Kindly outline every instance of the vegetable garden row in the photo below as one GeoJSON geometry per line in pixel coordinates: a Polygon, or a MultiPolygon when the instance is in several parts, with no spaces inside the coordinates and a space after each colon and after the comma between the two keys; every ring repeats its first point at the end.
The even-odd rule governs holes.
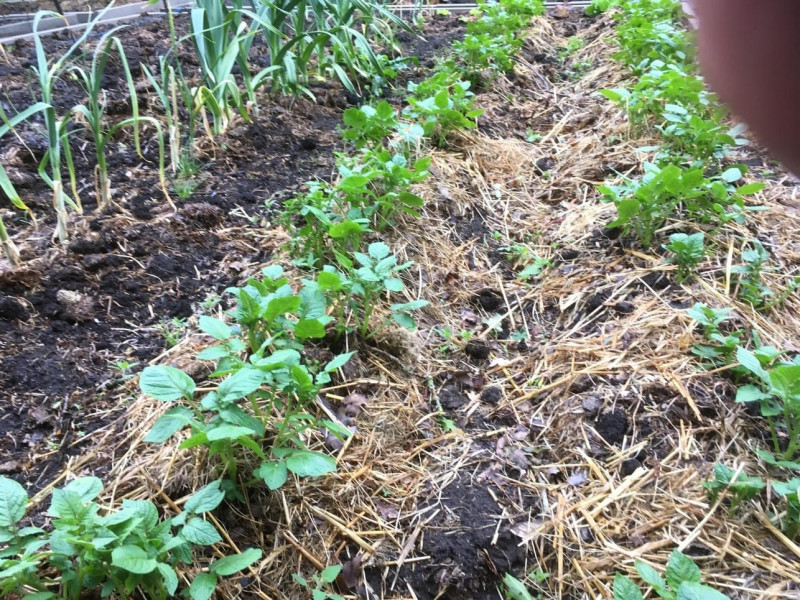
{"type": "MultiPolygon", "coordinates": [[[[800,363],[794,351],[793,213],[776,203],[794,186],[760,155],[698,76],[679,3],[672,0],[595,0],[583,15],[525,0],[485,1],[463,21],[441,11],[419,12],[411,25],[378,3],[354,2],[223,4],[198,0],[188,16],[167,13],[168,49],[153,66],[129,63],[123,27],[95,33],[96,20],[55,58],[37,36],[33,48],[36,100],[25,108],[0,105],[0,140],[17,140],[0,155],[37,154],[35,182],[16,161],[0,168],[0,187],[16,209],[0,227],[8,267],[0,273],[2,288],[33,299],[37,286],[23,283],[35,269],[81,251],[90,208],[103,240],[105,221],[135,230],[134,193],[117,195],[115,159],[137,156],[156,230],[183,230],[193,218],[200,246],[224,245],[235,259],[208,268],[235,283],[193,288],[194,318],[151,314],[166,350],[140,353],[146,365],[116,357],[117,376],[96,392],[116,405],[95,433],[49,452],[64,461],[46,486],[17,466],[0,479],[0,591],[25,598],[137,597],[382,598],[644,598],[765,598],[795,593],[799,527],[800,363]],[[255,192],[256,206],[214,205],[213,178],[202,174],[278,108],[292,120],[332,89],[347,98],[320,176],[288,194],[255,192]],[[435,58],[399,56],[403,44],[420,47],[416,33],[439,41],[435,58]],[[68,107],[57,95],[67,80],[81,90],[82,102],[68,107]],[[22,186],[50,196],[52,212],[19,193],[22,186]],[[61,248],[49,249],[38,232],[51,230],[61,248]],[[113,68],[120,85],[106,90],[107,69],[113,68]],[[32,131],[46,143],[31,149],[32,131]],[[97,206],[80,200],[91,189],[97,206]]],[[[88,289],[60,277],[55,316],[66,336],[104,318],[88,289]]],[[[160,269],[165,255],[135,254],[124,236],[82,260],[112,270],[111,255],[160,269]]],[[[9,340],[27,340],[34,321],[21,301],[0,297],[9,340]]],[[[85,407],[43,394],[52,411],[76,413],[85,407]]],[[[128,316],[123,327],[142,336],[128,316]]],[[[299,146],[320,145],[306,134],[299,146]]]]}

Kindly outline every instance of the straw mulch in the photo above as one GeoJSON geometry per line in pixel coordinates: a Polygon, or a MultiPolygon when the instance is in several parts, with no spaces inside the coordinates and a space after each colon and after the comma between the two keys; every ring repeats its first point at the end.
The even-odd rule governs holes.
{"type": "MultiPolygon", "coordinates": [[[[780,510],[773,498],[760,498],[730,517],[723,498],[711,505],[701,485],[718,461],[763,476],[752,452],[764,443],[764,425],[733,403],[733,387],[722,374],[704,371],[689,351],[699,337],[684,310],[697,301],[736,308],[736,327],[758,330],[764,341],[794,351],[800,338],[795,294],[779,309],[761,315],[736,300],[730,274],[742,247],[730,227],[713,234],[714,255],[701,265],[700,276],[681,286],[673,285],[675,269],[655,253],[602,235],[615,210],[599,202],[593,185],[640,167],[642,140],[629,139],[624,115],[594,92],[621,84],[626,75],[614,61],[610,22],[589,24],[549,18],[536,22],[513,77],[497,80],[477,101],[486,111],[479,132],[460,135],[448,151],[433,151],[434,175],[418,191],[427,199],[424,218],[399,224],[388,236],[395,252],[416,262],[407,279],[408,296],[430,299],[416,333],[387,332],[372,346],[362,344],[344,379],[327,391],[319,409],[353,416],[358,432],[336,451],[339,472],[323,479],[292,480],[276,494],[252,486],[245,503],[220,512],[215,521],[227,541],[216,554],[259,544],[265,556],[246,576],[227,580],[218,593],[219,598],[305,598],[310,596],[291,580],[292,572],[308,576],[330,564],[344,563],[351,598],[498,598],[503,573],[543,573],[530,587],[546,598],[609,598],[615,572],[632,575],[635,558],[661,569],[675,547],[694,557],[708,582],[733,598],[796,598],[800,548],[770,524],[769,513],[780,510]],[[515,276],[532,255],[503,249],[519,243],[549,263],[540,276],[524,281],[515,276]],[[576,23],[587,44],[563,66],[555,57],[576,23]],[[571,80],[558,77],[570,62],[587,61],[584,76],[571,80]],[[525,141],[530,131],[542,137],[533,143],[525,141]]],[[[99,461],[111,461],[111,497],[155,498],[168,513],[179,510],[183,498],[214,475],[206,455],[141,443],[149,425],[165,407],[141,397],[130,408],[123,435],[111,428],[94,455],[72,465],[70,475],[89,470],[99,461]]],[[[775,257],[775,286],[784,285],[800,261],[795,181],[776,173],[757,199],[770,210],[752,215],[738,234],[763,239],[775,257]]],[[[157,360],[183,366],[208,341],[195,334],[157,360]]],[[[757,150],[745,149],[737,159],[757,157],[757,150]]]]}

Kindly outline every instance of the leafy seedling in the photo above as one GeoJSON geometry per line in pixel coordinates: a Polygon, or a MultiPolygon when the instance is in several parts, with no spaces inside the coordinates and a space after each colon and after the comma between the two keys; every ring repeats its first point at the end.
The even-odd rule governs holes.
{"type": "Polygon", "coordinates": [[[710,502],[715,503],[721,493],[727,492],[730,497],[730,505],[729,514],[733,514],[738,506],[743,502],[748,501],[756,497],[765,487],[764,481],[760,478],[747,475],[741,471],[737,472],[721,463],[715,465],[713,479],[703,483],[703,487],[707,490],[710,502]]]}
{"type": "MultiPolygon", "coordinates": [[[[727,596],[701,583],[702,574],[698,566],[689,558],[675,549],[670,556],[664,578],[652,567],[645,562],[637,560],[635,564],[636,571],[644,582],[661,598],[665,600],[728,600],[727,596]]],[[[628,577],[617,573],[614,580],[613,587],[614,600],[642,600],[644,597],[638,586],[628,577]]]]}

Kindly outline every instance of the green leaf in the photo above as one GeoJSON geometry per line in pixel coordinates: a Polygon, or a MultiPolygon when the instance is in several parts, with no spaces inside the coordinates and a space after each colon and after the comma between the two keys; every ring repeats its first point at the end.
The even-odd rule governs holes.
{"type": "Polygon", "coordinates": [[[508,597],[512,600],[533,600],[533,597],[527,589],[524,583],[507,572],[502,580],[505,586],[508,597]]]}
{"type": "Polygon", "coordinates": [[[758,359],[753,353],[744,348],[738,347],[736,355],[738,360],[742,365],[744,367],[764,382],[770,382],[770,376],[763,368],[760,361],[758,359]]]}
{"type": "Polygon", "coordinates": [[[283,276],[284,270],[281,265],[270,265],[262,269],[262,274],[271,280],[276,281],[283,276]]]}
{"type": "Polygon", "coordinates": [[[261,549],[255,548],[250,548],[239,554],[227,556],[212,563],[209,567],[210,571],[220,576],[228,576],[247,568],[261,558],[262,554],[261,549]]]}
{"type": "Polygon", "coordinates": [[[429,305],[429,301],[421,299],[417,299],[407,303],[397,304],[391,305],[391,311],[410,311],[417,310],[429,305]]]}
{"type": "Polygon", "coordinates": [[[56,489],[53,492],[48,513],[59,518],[79,522],[85,513],[85,502],[81,499],[80,495],[75,492],[63,489],[56,489]]]}
{"type": "Polygon", "coordinates": [[[788,402],[797,401],[800,397],[800,365],[778,365],[770,371],[771,392],[778,395],[784,400],[788,402]]]}
{"type": "Polygon", "coordinates": [[[248,427],[233,425],[219,425],[208,429],[207,434],[208,441],[231,440],[235,440],[239,438],[251,436],[257,434],[257,432],[248,427]]]}
{"type": "Polygon", "coordinates": [[[286,465],[288,470],[301,477],[314,477],[321,476],[336,470],[336,462],[332,457],[318,452],[308,451],[293,451],[286,459],[286,465]]]}
{"type": "Polygon", "coordinates": [[[334,582],[342,570],[342,565],[331,565],[322,571],[319,576],[322,581],[326,583],[330,583],[334,582]]]}
{"type": "Polygon", "coordinates": [[[101,492],[103,488],[103,483],[99,478],[91,476],[89,477],[82,477],[74,480],[63,488],[64,491],[72,492],[78,495],[81,501],[85,503],[95,499],[101,492]]]}
{"type": "Polygon", "coordinates": [[[231,402],[245,397],[259,389],[264,381],[265,375],[263,371],[259,369],[250,367],[244,367],[220,383],[218,390],[219,402],[231,402]]]}
{"type": "Polygon", "coordinates": [[[391,292],[402,292],[404,288],[404,285],[401,279],[393,277],[385,280],[384,285],[385,289],[391,292]]]}
{"type": "Polygon", "coordinates": [[[297,296],[285,296],[272,299],[268,304],[264,316],[267,321],[271,322],[277,317],[289,313],[294,313],[301,307],[301,298],[297,296]]]}
{"type": "Polygon", "coordinates": [[[634,582],[627,577],[619,573],[616,573],[613,584],[613,594],[614,600],[642,600],[643,596],[641,592],[634,582]]]}
{"type": "Polygon", "coordinates": [[[204,315],[199,317],[199,321],[198,324],[201,331],[220,341],[226,341],[232,336],[232,330],[228,325],[219,319],[204,315]]]}
{"type": "Polygon", "coordinates": [[[728,183],[733,183],[739,180],[743,175],[739,167],[730,167],[721,174],[721,178],[728,183]]]}
{"type": "Polygon", "coordinates": [[[666,593],[666,582],[654,568],[642,561],[637,560],[635,563],[636,570],[644,582],[651,586],[660,596],[664,597],[664,593],[666,593]]]}
{"type": "Polygon", "coordinates": [[[798,497],[798,492],[800,489],[800,479],[794,478],[785,482],[773,482],[772,485],[773,490],[779,495],[784,497],[791,496],[798,497]]]}
{"type": "Polygon", "coordinates": [[[285,461],[282,460],[277,462],[268,462],[264,463],[256,470],[255,475],[263,480],[270,490],[275,490],[283,486],[287,479],[288,473],[285,461]]]}
{"type": "Polygon", "coordinates": [[[193,514],[199,514],[213,510],[224,500],[225,494],[220,488],[220,481],[215,481],[205,486],[193,494],[187,501],[184,506],[184,511],[193,514]]]}
{"type": "Polygon", "coordinates": [[[390,254],[390,250],[389,246],[382,242],[372,242],[368,247],[368,252],[371,257],[377,260],[380,260],[385,258],[390,254]]]}
{"type": "Polygon", "coordinates": [[[227,356],[231,353],[229,351],[224,345],[214,345],[206,348],[196,355],[196,360],[205,360],[209,361],[218,360],[227,356]]]}
{"type": "Polygon", "coordinates": [[[161,365],[162,366],[148,366],[142,371],[139,381],[140,391],[160,401],[174,401],[181,398],[192,399],[195,389],[195,383],[186,373],[174,367],[161,365]]]}
{"type": "Polygon", "coordinates": [[[343,239],[355,235],[361,235],[365,231],[363,226],[357,222],[353,221],[344,221],[329,227],[328,234],[331,238],[338,239],[343,239]]]}
{"type": "Polygon", "coordinates": [[[325,338],[325,326],[317,319],[305,319],[297,322],[294,329],[295,336],[300,340],[304,340],[310,338],[325,338]]]}
{"type": "Polygon", "coordinates": [[[222,538],[214,526],[201,518],[196,517],[191,519],[181,530],[181,536],[188,541],[197,545],[206,546],[221,542],[222,538]]]}
{"type": "Polygon", "coordinates": [[[28,501],[28,496],[24,488],[17,482],[4,476],[0,476],[0,528],[9,528],[15,525],[24,517],[28,501]]]}
{"type": "Polygon", "coordinates": [[[792,470],[800,471],[800,462],[785,460],[779,460],[770,452],[763,450],[757,451],[757,455],[768,464],[792,470]]]}
{"type": "Polygon", "coordinates": [[[189,589],[189,594],[192,600],[209,600],[215,591],[218,579],[214,573],[198,573],[193,580],[189,589]]]}
{"type": "Polygon", "coordinates": [[[729,600],[728,596],[721,593],[708,586],[695,582],[683,582],[677,590],[676,600],[729,600]]]}
{"type": "Polygon", "coordinates": [[[740,186],[736,189],[736,193],[742,196],[755,194],[761,191],[765,187],[763,183],[751,183],[740,186]]]}
{"type": "Polygon", "coordinates": [[[174,595],[177,589],[179,582],[178,577],[173,568],[167,564],[163,563],[158,563],[157,568],[163,579],[165,588],[169,595],[174,595]]]}
{"type": "Polygon", "coordinates": [[[738,403],[745,403],[765,400],[771,398],[772,396],[763,392],[758,386],[752,385],[746,385],[737,389],[735,401],[738,403]]]}
{"type": "Polygon", "coordinates": [[[339,291],[342,287],[343,283],[341,278],[337,273],[323,271],[317,274],[317,283],[321,291],[339,291]]]}
{"type": "Polygon", "coordinates": [[[162,443],[191,422],[193,415],[192,411],[185,407],[176,407],[168,411],[158,419],[143,440],[148,443],[162,443]]]}
{"type": "Polygon", "coordinates": [[[671,589],[677,590],[682,582],[694,582],[699,583],[701,580],[701,572],[699,568],[691,559],[680,552],[676,549],[670,555],[666,569],[666,579],[667,583],[671,589]]]}
{"type": "Polygon", "coordinates": [[[149,556],[142,548],[132,545],[123,545],[112,550],[112,565],[136,574],[148,574],[157,569],[157,561],[149,556]]]}
{"type": "Polygon", "coordinates": [[[402,327],[410,331],[416,330],[417,326],[416,321],[409,314],[401,312],[396,312],[392,314],[392,319],[402,327]]]}
{"type": "Polygon", "coordinates": [[[353,350],[352,352],[340,354],[334,357],[330,362],[326,364],[325,368],[325,372],[331,372],[335,371],[340,368],[350,360],[355,353],[353,350]]]}

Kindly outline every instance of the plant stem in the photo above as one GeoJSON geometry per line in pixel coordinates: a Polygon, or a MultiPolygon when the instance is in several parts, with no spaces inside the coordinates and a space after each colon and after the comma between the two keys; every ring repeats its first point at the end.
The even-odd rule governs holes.
{"type": "Polygon", "coordinates": [[[20,263],[20,256],[16,246],[9,236],[1,216],[0,217],[0,245],[2,245],[5,254],[10,263],[14,266],[18,266],[20,263]]]}

